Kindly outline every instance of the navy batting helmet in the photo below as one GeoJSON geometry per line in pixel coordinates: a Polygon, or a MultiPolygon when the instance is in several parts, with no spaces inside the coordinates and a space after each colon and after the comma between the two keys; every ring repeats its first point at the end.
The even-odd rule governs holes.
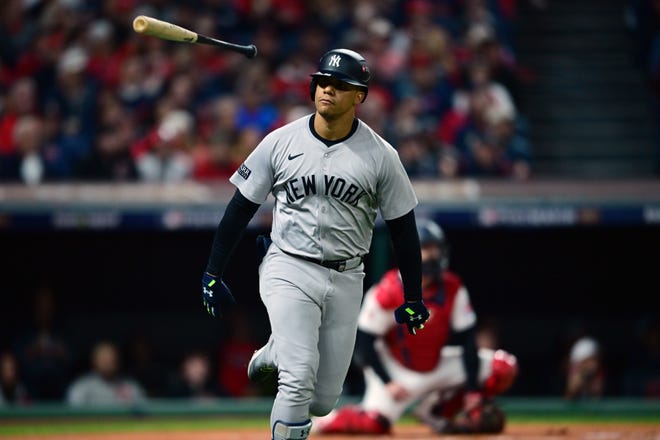
{"type": "Polygon", "coordinates": [[[314,101],[316,86],[316,81],[318,77],[331,76],[349,84],[356,86],[362,89],[365,94],[362,103],[365,100],[368,92],[368,84],[371,76],[370,71],[365,59],[357,52],[347,49],[334,49],[325,53],[321,58],[319,64],[318,71],[312,74],[312,78],[310,84],[310,97],[314,101]]]}
{"type": "Polygon", "coordinates": [[[441,269],[446,269],[449,265],[449,248],[443,229],[438,224],[431,220],[427,219],[417,219],[417,231],[421,246],[431,245],[435,245],[440,248],[442,256],[440,262],[441,269]]]}

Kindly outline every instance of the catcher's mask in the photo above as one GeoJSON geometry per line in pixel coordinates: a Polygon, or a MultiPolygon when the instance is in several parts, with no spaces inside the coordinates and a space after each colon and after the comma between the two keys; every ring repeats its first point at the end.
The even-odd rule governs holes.
{"type": "Polygon", "coordinates": [[[334,49],[325,53],[320,60],[317,72],[311,74],[310,89],[310,97],[314,102],[316,88],[318,79],[322,77],[333,77],[351,85],[359,87],[364,93],[363,103],[368,93],[368,84],[371,76],[370,71],[365,59],[357,52],[347,49],[334,49]]]}
{"type": "Polygon", "coordinates": [[[422,270],[424,275],[431,276],[438,273],[442,270],[447,269],[449,265],[449,247],[443,229],[436,223],[427,219],[417,219],[417,231],[419,238],[421,247],[432,246],[437,246],[440,251],[440,255],[439,259],[433,259],[422,262],[422,270]]]}

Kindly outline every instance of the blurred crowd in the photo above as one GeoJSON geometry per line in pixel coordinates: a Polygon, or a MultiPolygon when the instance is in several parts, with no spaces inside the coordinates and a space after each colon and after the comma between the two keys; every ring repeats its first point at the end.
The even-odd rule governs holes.
{"type": "Polygon", "coordinates": [[[192,3],[169,0],[4,0],[1,7],[0,29],[5,37],[0,50],[0,180],[33,184],[50,181],[168,181],[226,179],[268,131],[314,110],[309,97],[309,74],[314,72],[322,53],[334,47],[347,47],[364,54],[372,72],[369,96],[357,114],[396,147],[410,175],[415,178],[452,178],[460,176],[494,176],[525,181],[531,174],[531,154],[520,89],[523,78],[515,53],[516,0],[202,0],[192,3]],[[228,41],[257,45],[259,54],[254,60],[218,47],[169,42],[132,31],[132,20],[143,13],[228,41]]]}
{"type": "Polygon", "coordinates": [[[72,335],[64,330],[55,292],[47,285],[36,290],[32,299],[32,316],[8,347],[0,347],[0,405],[28,405],[41,402],[62,402],[74,407],[125,405],[137,407],[153,398],[183,398],[201,401],[223,397],[242,397],[256,395],[265,391],[249,382],[245,368],[252,354],[258,347],[249,332],[248,321],[240,310],[227,319],[231,322],[221,341],[204,348],[193,346],[184,350],[170,349],[175,352],[164,356],[154,348],[154,339],[144,334],[134,334],[127,338],[93,335],[89,343],[72,342],[72,335]]]}

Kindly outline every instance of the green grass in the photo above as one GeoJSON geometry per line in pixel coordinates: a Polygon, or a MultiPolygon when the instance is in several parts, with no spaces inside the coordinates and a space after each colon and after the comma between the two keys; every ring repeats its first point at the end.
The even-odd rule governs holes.
{"type": "MultiPolygon", "coordinates": [[[[74,434],[89,433],[187,431],[261,429],[267,432],[272,399],[254,399],[222,400],[197,404],[186,401],[155,401],[142,408],[83,408],[75,409],[59,404],[44,404],[27,407],[0,407],[0,438],[7,435],[32,437],[45,434],[74,434]]],[[[507,398],[499,401],[507,416],[508,423],[564,425],[577,424],[603,425],[619,423],[660,427],[660,401],[614,399],[595,402],[568,402],[558,399],[507,398]]],[[[404,424],[418,423],[407,414],[399,423],[404,424]]]]}
{"type": "Polygon", "coordinates": [[[521,424],[536,424],[540,423],[559,424],[598,424],[600,425],[615,424],[651,425],[660,426],[660,418],[657,416],[631,416],[613,417],[609,415],[597,415],[599,414],[589,415],[582,414],[572,415],[568,414],[562,415],[534,416],[513,414],[507,417],[507,421],[511,423],[521,424]]]}
{"type": "MultiPolygon", "coordinates": [[[[89,433],[132,432],[187,431],[261,429],[268,430],[268,416],[256,416],[180,417],[168,418],[161,417],[127,418],[122,417],[93,419],[85,418],[21,420],[6,421],[0,422],[0,439],[3,435],[24,436],[31,436],[51,434],[80,434],[89,433]]],[[[625,423],[639,425],[660,426],[660,422],[657,417],[625,417],[615,418],[598,415],[586,416],[582,414],[572,416],[566,414],[562,416],[555,415],[546,417],[513,415],[508,418],[508,423],[538,424],[540,423],[569,425],[574,424],[596,424],[601,425],[625,423]]],[[[406,415],[399,423],[403,425],[412,425],[418,422],[411,417],[406,415]]]]}

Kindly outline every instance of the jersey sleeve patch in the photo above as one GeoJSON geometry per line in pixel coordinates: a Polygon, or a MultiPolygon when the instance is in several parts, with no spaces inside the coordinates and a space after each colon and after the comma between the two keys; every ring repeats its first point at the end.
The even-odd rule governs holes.
{"type": "Polygon", "coordinates": [[[237,171],[237,172],[243,179],[247,180],[252,172],[250,168],[248,168],[243,162],[243,165],[242,163],[237,171]]]}

